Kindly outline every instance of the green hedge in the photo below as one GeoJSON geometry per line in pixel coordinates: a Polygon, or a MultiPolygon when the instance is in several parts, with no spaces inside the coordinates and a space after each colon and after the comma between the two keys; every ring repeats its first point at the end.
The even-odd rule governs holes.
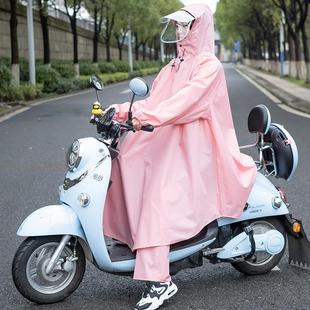
{"type": "Polygon", "coordinates": [[[23,92],[22,91],[20,87],[15,85],[10,85],[1,90],[0,95],[0,99],[6,102],[18,102],[24,100],[23,92]]]}
{"type": "Polygon", "coordinates": [[[54,69],[60,74],[62,78],[74,78],[75,76],[75,72],[74,67],[72,63],[68,63],[59,61],[53,61],[51,65],[53,69],[54,69]]]}
{"type": "MultiPolygon", "coordinates": [[[[98,75],[103,81],[104,85],[108,85],[109,84],[123,81],[136,77],[140,77],[148,75],[155,74],[159,72],[159,68],[157,67],[155,68],[147,68],[139,70],[134,71],[130,73],[126,72],[106,73],[102,74],[98,74],[98,75]]],[[[89,88],[90,84],[89,82],[90,76],[88,75],[84,75],[86,76],[80,76],[79,80],[84,82],[89,88]]]]}
{"type": "Polygon", "coordinates": [[[99,74],[100,72],[99,67],[96,65],[92,63],[87,63],[85,62],[83,63],[84,62],[80,63],[80,74],[83,75],[99,74]]]}
{"type": "Polygon", "coordinates": [[[101,73],[113,73],[119,71],[117,72],[121,72],[124,70],[119,70],[119,68],[118,68],[113,64],[115,63],[109,62],[111,63],[107,62],[100,62],[99,65],[99,69],[101,73]]]}
{"type": "Polygon", "coordinates": [[[32,100],[40,97],[42,93],[42,85],[38,84],[36,85],[26,84],[22,84],[19,86],[13,85],[9,85],[9,86],[1,90],[0,95],[0,100],[2,100],[6,102],[18,102],[26,100],[32,100]]]}
{"type": "Polygon", "coordinates": [[[36,75],[38,84],[34,86],[27,83],[23,83],[19,86],[12,84],[12,77],[11,70],[0,61],[0,83],[0,101],[15,102],[19,102],[25,100],[32,100],[39,97],[44,93],[52,93],[61,94],[76,90],[84,89],[90,87],[89,78],[90,80],[90,75],[94,73],[94,69],[97,68],[95,71],[103,81],[105,85],[130,79],[134,77],[148,75],[157,73],[159,70],[159,66],[151,67],[147,67],[151,64],[159,64],[156,62],[148,62],[143,69],[140,62],[139,69],[129,73],[127,71],[119,72],[115,72],[116,68],[124,70],[129,68],[127,62],[118,61],[114,61],[110,63],[104,62],[99,63],[98,66],[84,63],[82,66],[84,72],[88,73],[77,78],[72,78],[74,75],[74,67],[68,62],[54,62],[51,66],[47,65],[39,64],[36,67],[36,75]],[[102,69],[103,73],[100,73],[102,69]]]}
{"type": "Polygon", "coordinates": [[[11,82],[12,78],[12,74],[10,69],[6,66],[4,65],[0,65],[0,90],[9,86],[11,82]]]}
{"type": "Polygon", "coordinates": [[[117,72],[129,72],[129,66],[128,61],[112,60],[112,62],[111,62],[114,66],[115,67],[117,72]]]}
{"type": "Polygon", "coordinates": [[[32,100],[40,97],[42,93],[42,89],[43,85],[41,84],[32,85],[30,84],[24,84],[20,85],[20,90],[21,90],[23,94],[24,100],[32,100]]]}

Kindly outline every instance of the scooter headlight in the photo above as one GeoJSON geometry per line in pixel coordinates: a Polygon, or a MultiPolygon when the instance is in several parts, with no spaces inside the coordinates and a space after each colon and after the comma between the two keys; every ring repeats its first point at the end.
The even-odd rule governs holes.
{"type": "Polygon", "coordinates": [[[80,148],[80,144],[78,140],[75,140],[70,147],[67,153],[66,159],[68,168],[71,172],[72,171],[76,168],[77,168],[81,160],[81,158],[79,155],[80,148]]]}

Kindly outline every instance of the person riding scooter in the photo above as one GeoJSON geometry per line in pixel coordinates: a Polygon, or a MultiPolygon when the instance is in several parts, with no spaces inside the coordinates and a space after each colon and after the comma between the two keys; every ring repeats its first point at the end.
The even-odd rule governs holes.
{"type": "MultiPolygon", "coordinates": [[[[256,167],[252,158],[240,152],[233,123],[223,67],[214,54],[214,27],[211,10],[205,5],[189,5],[161,19],[165,24],[161,37],[163,43],[177,43],[177,57],[168,63],[160,72],[154,81],[148,98],[136,102],[133,108],[133,124],[136,132],[128,134],[121,145],[118,158],[114,160],[111,179],[112,183],[108,193],[104,214],[104,234],[128,245],[132,251],[136,251],[136,261],[133,279],[149,282],[134,309],[157,309],[178,291],[177,286],[170,280],[168,259],[170,245],[194,236],[209,223],[220,217],[228,217],[237,218],[242,212],[256,177],[256,167]],[[150,135],[140,133],[139,129],[146,123],[153,125],[156,130],[150,135]]],[[[116,110],[114,118],[118,121],[127,121],[130,102],[113,105],[116,110]]]]}

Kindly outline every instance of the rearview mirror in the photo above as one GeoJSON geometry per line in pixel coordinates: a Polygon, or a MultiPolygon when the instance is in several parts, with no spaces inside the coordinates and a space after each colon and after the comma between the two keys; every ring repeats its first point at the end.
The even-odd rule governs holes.
{"type": "Polygon", "coordinates": [[[129,86],[130,90],[137,96],[142,97],[147,95],[149,91],[149,88],[146,82],[141,78],[135,78],[130,81],[129,86]]]}
{"type": "Polygon", "coordinates": [[[103,82],[98,76],[94,75],[93,74],[90,78],[90,82],[91,86],[95,88],[95,89],[100,91],[101,90],[105,87],[104,86],[103,82]]]}

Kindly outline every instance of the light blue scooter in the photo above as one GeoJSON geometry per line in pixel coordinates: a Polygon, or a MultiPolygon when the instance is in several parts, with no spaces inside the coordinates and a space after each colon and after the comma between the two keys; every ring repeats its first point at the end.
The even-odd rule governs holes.
{"type": "MultiPolygon", "coordinates": [[[[102,218],[106,194],[110,185],[111,161],[118,156],[117,144],[120,138],[133,128],[131,122],[131,107],[135,96],[145,96],[148,92],[148,87],[142,79],[135,78],[128,84],[133,93],[129,114],[129,121],[123,124],[113,121],[114,109],[110,109],[103,116],[96,112],[91,121],[97,126],[99,138],[85,138],[74,141],[67,154],[68,171],[63,184],[59,188],[60,204],[43,207],[30,214],[19,227],[17,234],[26,237],[16,252],[12,267],[13,280],[20,293],[29,300],[38,303],[53,303],[64,299],[75,291],[83,278],[86,258],[102,271],[122,275],[132,275],[135,264],[135,255],[126,245],[105,236],[102,218]]],[[[295,263],[310,264],[310,247],[300,222],[290,216],[284,192],[269,181],[268,176],[274,176],[290,180],[294,174],[298,161],[297,147],[292,137],[283,126],[271,123],[270,113],[263,104],[253,108],[249,115],[248,124],[249,130],[257,136],[255,144],[243,147],[256,147],[259,151],[258,170],[257,179],[242,213],[239,219],[221,218],[212,222],[193,238],[171,245],[170,258],[171,265],[170,270],[172,275],[182,269],[201,266],[205,257],[212,263],[229,262],[239,271],[246,274],[260,274],[268,272],[276,266],[284,253],[287,235],[289,240],[290,260],[295,263]]],[[[103,88],[102,82],[93,75],[91,82],[97,91],[103,88]]],[[[152,125],[146,125],[141,130],[153,131],[152,125]]],[[[100,104],[96,103],[92,108],[100,110],[100,104]]]]}

